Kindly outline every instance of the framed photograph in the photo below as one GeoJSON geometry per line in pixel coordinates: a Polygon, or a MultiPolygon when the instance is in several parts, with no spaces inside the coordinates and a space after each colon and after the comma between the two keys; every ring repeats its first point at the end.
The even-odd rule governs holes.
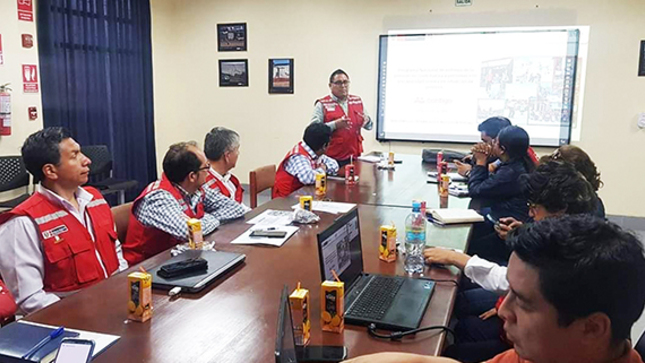
{"type": "Polygon", "coordinates": [[[269,59],[269,70],[268,74],[269,78],[269,94],[294,94],[294,59],[269,59]]]}
{"type": "Polygon", "coordinates": [[[248,59],[238,59],[236,60],[219,60],[219,87],[248,87],[248,59]]]}
{"type": "Polygon", "coordinates": [[[227,51],[247,51],[247,28],[246,23],[234,23],[232,24],[217,24],[218,36],[218,51],[222,52],[227,51]]]}
{"type": "Polygon", "coordinates": [[[639,61],[639,67],[638,76],[643,77],[645,77],[645,40],[641,40],[640,46],[639,61]]]}

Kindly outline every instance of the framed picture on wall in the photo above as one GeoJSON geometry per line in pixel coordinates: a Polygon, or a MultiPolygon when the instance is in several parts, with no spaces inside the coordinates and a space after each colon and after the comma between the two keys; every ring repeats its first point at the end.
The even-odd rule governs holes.
{"type": "Polygon", "coordinates": [[[248,87],[248,59],[238,59],[236,60],[219,60],[219,87],[248,87]]]}
{"type": "Polygon", "coordinates": [[[218,51],[222,52],[227,51],[247,51],[247,28],[246,23],[232,23],[230,24],[217,24],[218,38],[218,51]]]}
{"type": "Polygon", "coordinates": [[[268,74],[269,80],[269,94],[294,94],[294,59],[269,59],[269,70],[268,74]]]}

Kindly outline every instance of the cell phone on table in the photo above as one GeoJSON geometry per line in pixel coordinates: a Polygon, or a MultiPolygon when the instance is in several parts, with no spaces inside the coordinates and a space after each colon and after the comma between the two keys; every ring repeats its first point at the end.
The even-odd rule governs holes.
{"type": "Polygon", "coordinates": [[[73,338],[64,338],[62,341],[57,353],[55,361],[57,363],[87,363],[91,361],[95,343],[93,340],[73,338]]]}
{"type": "Polygon", "coordinates": [[[253,237],[257,237],[276,238],[283,238],[286,236],[287,232],[283,231],[265,230],[255,230],[251,232],[250,236],[253,237]]]}
{"type": "Polygon", "coordinates": [[[348,354],[348,349],[344,346],[296,346],[297,363],[310,362],[339,362],[345,360],[348,354]]]}

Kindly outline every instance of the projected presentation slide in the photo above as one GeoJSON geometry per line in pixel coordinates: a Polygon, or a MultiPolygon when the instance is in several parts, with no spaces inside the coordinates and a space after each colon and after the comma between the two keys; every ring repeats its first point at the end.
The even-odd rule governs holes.
{"type": "Polygon", "coordinates": [[[537,146],[556,146],[569,143],[579,34],[578,30],[542,30],[538,31],[499,31],[468,33],[449,33],[381,36],[380,41],[377,139],[449,142],[476,142],[481,139],[476,126],[490,116],[506,116],[515,125],[525,128],[531,138],[531,144],[537,146]]]}

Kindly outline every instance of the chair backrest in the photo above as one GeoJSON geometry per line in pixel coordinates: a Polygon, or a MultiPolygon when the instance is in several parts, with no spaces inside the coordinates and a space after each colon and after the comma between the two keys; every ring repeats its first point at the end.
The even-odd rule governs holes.
{"type": "Polygon", "coordinates": [[[28,187],[29,183],[29,175],[25,167],[21,156],[2,156],[0,159],[0,192],[8,191],[22,187],[28,187]]]}
{"type": "Polygon", "coordinates": [[[276,172],[276,166],[273,164],[258,168],[254,170],[250,171],[249,177],[250,185],[250,208],[257,208],[257,194],[271,187],[271,192],[274,185],[276,172]]]}
{"type": "Polygon", "coordinates": [[[86,146],[82,146],[81,150],[83,154],[89,158],[92,162],[90,166],[90,174],[89,174],[91,181],[99,181],[110,176],[113,161],[111,153],[106,145],[88,145],[86,146]]]}
{"type": "Polygon", "coordinates": [[[129,223],[130,211],[134,202],[130,202],[128,203],[122,204],[111,208],[112,213],[113,217],[116,227],[117,233],[119,240],[123,245],[126,239],[128,226],[129,223]]]}
{"type": "Polygon", "coordinates": [[[645,331],[641,336],[638,341],[634,347],[634,349],[638,352],[641,357],[645,357],[645,331]]]}

